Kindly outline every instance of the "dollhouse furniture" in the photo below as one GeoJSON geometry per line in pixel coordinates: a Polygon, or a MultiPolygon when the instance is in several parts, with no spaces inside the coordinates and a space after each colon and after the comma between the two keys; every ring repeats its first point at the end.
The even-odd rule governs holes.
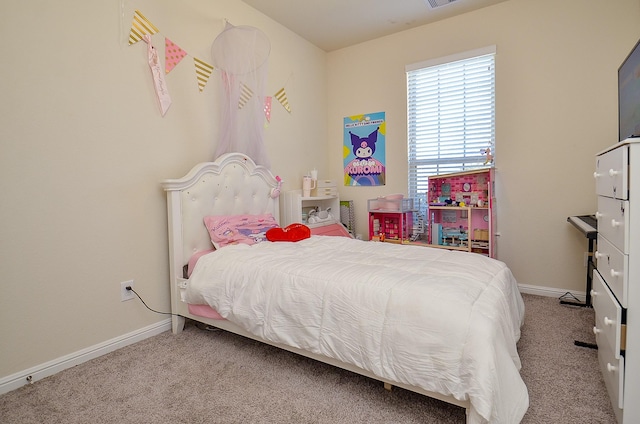
{"type": "MultiPolygon", "coordinates": [[[[243,154],[228,153],[211,162],[198,164],[182,178],[166,180],[161,184],[167,194],[170,286],[173,332],[181,332],[187,318],[262,342],[381,381],[387,387],[396,386],[465,408],[467,424],[520,422],[528,406],[528,393],[519,373],[520,363],[516,346],[524,316],[524,304],[513,275],[504,263],[485,257],[440,249],[370,242],[344,237],[311,236],[296,242],[262,242],[222,244],[203,223],[212,218],[244,222],[252,217],[263,223],[279,216],[279,202],[275,195],[278,183],[272,173],[243,154]]],[[[230,226],[224,235],[241,231],[230,226]]]]}
{"type": "Polygon", "coordinates": [[[640,140],[628,139],[611,146],[596,155],[595,181],[598,203],[596,215],[597,223],[597,247],[595,252],[596,270],[593,274],[592,304],[595,311],[595,325],[593,329],[596,337],[600,367],[618,422],[626,424],[638,422],[640,415],[640,381],[637,377],[640,373],[640,239],[640,195],[637,191],[640,186],[640,140]]]}
{"type": "Polygon", "coordinates": [[[413,218],[414,206],[413,199],[409,198],[404,198],[403,195],[391,195],[368,200],[369,228],[369,240],[380,241],[404,243],[409,242],[413,231],[413,218]]]}
{"type": "Polygon", "coordinates": [[[428,181],[428,224],[429,246],[478,253],[494,258],[496,254],[495,225],[494,168],[485,168],[477,170],[431,176],[428,181]]]}

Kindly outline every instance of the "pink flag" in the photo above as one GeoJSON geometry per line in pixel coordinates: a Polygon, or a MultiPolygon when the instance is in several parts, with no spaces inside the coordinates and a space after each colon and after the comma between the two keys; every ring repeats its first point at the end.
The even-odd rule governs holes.
{"type": "Polygon", "coordinates": [[[168,74],[188,53],[174,43],[169,39],[165,37],[165,73],[168,74]]]}
{"type": "Polygon", "coordinates": [[[264,100],[264,111],[267,122],[270,122],[271,113],[272,97],[270,96],[266,96],[264,100]]]}

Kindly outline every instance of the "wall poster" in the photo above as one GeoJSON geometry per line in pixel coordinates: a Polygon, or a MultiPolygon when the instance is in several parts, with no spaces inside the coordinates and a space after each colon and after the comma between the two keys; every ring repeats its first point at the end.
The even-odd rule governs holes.
{"type": "Polygon", "coordinates": [[[344,186],[374,186],[385,185],[385,136],[386,132],[385,111],[367,114],[344,117],[343,139],[344,181],[344,186]]]}

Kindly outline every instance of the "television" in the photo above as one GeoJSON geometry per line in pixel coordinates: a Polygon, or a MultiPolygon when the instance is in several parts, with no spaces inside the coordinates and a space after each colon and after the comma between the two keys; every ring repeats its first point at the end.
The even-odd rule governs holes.
{"type": "Polygon", "coordinates": [[[619,142],[629,138],[640,137],[640,40],[634,47],[618,69],[618,104],[619,126],[619,142]]]}

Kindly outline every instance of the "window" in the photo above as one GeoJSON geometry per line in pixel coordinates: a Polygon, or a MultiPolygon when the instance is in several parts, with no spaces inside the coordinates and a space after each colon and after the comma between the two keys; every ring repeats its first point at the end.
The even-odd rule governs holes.
{"type": "Polygon", "coordinates": [[[486,167],[486,149],[491,148],[490,152],[494,155],[495,135],[495,71],[494,67],[495,45],[487,48],[472,51],[435,60],[423,62],[407,66],[408,160],[408,195],[420,201],[423,210],[426,205],[426,196],[428,176],[486,167]]]}

